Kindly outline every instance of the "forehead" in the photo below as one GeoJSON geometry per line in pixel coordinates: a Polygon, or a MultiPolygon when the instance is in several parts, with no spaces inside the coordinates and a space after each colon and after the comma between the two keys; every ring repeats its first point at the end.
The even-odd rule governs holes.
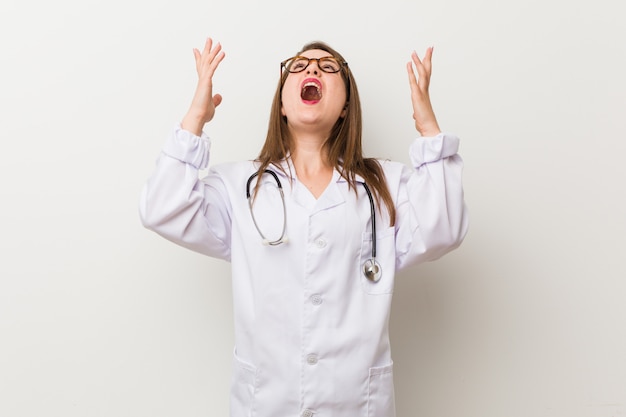
{"type": "Polygon", "coordinates": [[[302,52],[298,55],[303,56],[309,58],[316,58],[329,57],[333,57],[331,56],[333,55],[326,51],[319,49],[313,49],[302,52]]]}

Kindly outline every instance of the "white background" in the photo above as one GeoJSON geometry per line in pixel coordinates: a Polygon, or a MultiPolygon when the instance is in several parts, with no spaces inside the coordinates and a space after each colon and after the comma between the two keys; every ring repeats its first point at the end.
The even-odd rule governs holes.
{"type": "Polygon", "coordinates": [[[227,54],[214,83],[225,100],[207,131],[214,139],[213,162],[255,158],[265,136],[270,103],[279,75],[279,63],[310,40],[322,39],[344,53],[358,81],[364,107],[366,154],[408,162],[406,147],[414,135],[405,65],[412,51],[435,45],[431,92],[441,127],[462,137],[467,202],[471,211],[471,230],[461,248],[439,261],[409,270],[398,277],[391,326],[399,416],[515,417],[613,417],[626,415],[626,287],[625,246],[626,32],[618,0],[549,0],[331,1],[301,2],[293,1],[3,0],[0,6],[0,190],[0,416],[93,417],[227,416],[232,337],[229,265],[183,250],[141,227],[136,209],[140,190],[169,131],[185,112],[196,84],[192,47],[201,47],[207,35],[221,41],[227,54]]]}

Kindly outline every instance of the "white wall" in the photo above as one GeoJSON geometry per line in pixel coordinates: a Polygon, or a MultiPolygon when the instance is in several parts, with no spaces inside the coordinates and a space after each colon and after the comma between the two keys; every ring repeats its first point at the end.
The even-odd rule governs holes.
{"type": "Polygon", "coordinates": [[[225,96],[217,118],[208,130],[214,139],[214,162],[255,157],[264,137],[268,113],[281,62],[308,40],[323,39],[344,53],[357,77],[363,100],[368,154],[407,162],[406,145],[414,135],[404,64],[413,50],[435,45],[432,95],[441,126],[462,136],[467,201],[471,210],[471,230],[463,246],[442,260],[402,273],[395,296],[392,323],[398,416],[530,417],[608,417],[626,415],[626,269],[624,265],[626,146],[626,33],[618,0],[567,0],[506,2],[494,0],[391,1],[241,2],[226,1],[100,0],[21,1],[3,0],[0,10],[0,115],[2,146],[0,166],[0,416],[93,417],[226,416],[232,340],[229,266],[174,246],[142,228],[137,215],[137,199],[167,133],[186,110],[196,82],[192,51],[209,35],[221,41],[228,55],[216,77],[216,89],[225,96]]]}

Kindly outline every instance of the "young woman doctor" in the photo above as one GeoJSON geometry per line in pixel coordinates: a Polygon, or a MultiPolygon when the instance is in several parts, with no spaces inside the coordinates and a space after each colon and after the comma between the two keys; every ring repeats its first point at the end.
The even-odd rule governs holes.
{"type": "Polygon", "coordinates": [[[154,172],[141,193],[140,214],[144,225],[170,240],[204,254],[232,262],[235,332],[230,416],[283,417],[393,417],[395,413],[392,365],[388,333],[388,323],[396,270],[438,258],[458,246],[466,235],[467,219],[461,180],[462,161],[457,153],[459,138],[441,133],[429,99],[432,48],[428,49],[421,61],[415,52],[407,66],[416,129],[422,136],[413,140],[409,150],[413,169],[394,162],[363,158],[361,148],[361,108],[355,81],[347,62],[338,52],[319,41],[305,46],[296,56],[281,63],[282,72],[274,98],[265,145],[256,160],[213,166],[204,180],[198,180],[198,170],[208,167],[210,140],[202,131],[223,98],[212,92],[212,78],[224,56],[221,46],[208,39],[202,52],[194,49],[198,79],[197,88],[188,112],[164,145],[154,172]]]}

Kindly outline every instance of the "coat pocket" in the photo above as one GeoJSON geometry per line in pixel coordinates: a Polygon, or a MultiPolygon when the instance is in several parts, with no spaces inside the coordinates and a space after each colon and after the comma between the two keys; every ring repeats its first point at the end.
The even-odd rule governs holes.
{"type": "Polygon", "coordinates": [[[255,366],[239,358],[235,349],[233,353],[233,370],[231,386],[230,406],[231,416],[244,417],[254,417],[254,406],[257,383],[257,371],[255,366]]]}
{"type": "Polygon", "coordinates": [[[385,366],[370,368],[369,372],[368,395],[368,417],[395,417],[395,406],[393,376],[393,363],[385,366]]]}
{"type": "Polygon", "coordinates": [[[369,294],[375,295],[380,294],[392,294],[394,287],[395,261],[395,231],[394,227],[390,227],[382,230],[377,230],[376,241],[376,260],[380,266],[381,270],[381,276],[380,280],[376,282],[369,279],[363,274],[363,267],[365,263],[372,258],[372,246],[373,242],[371,232],[364,232],[362,242],[360,256],[359,275],[363,289],[369,294]]]}

